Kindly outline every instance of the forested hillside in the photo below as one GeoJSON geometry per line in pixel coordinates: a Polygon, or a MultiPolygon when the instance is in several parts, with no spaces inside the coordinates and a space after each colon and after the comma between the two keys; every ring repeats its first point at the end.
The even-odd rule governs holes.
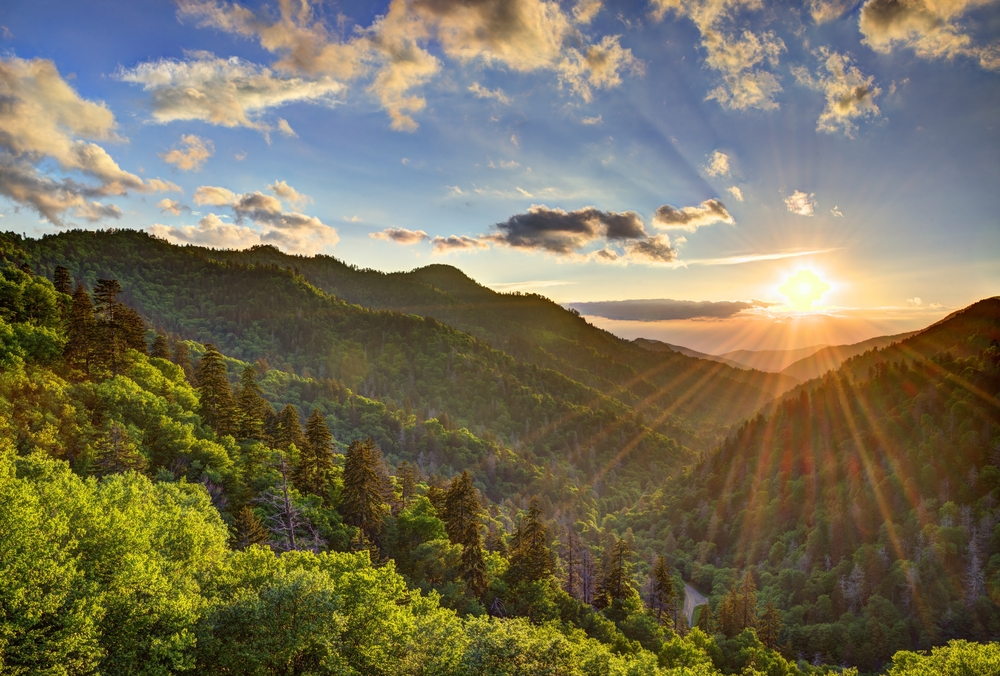
{"type": "Polygon", "coordinates": [[[759,596],[783,615],[790,649],[824,662],[858,664],[864,671],[882,668],[897,649],[928,648],[954,638],[993,640],[1000,634],[1000,368],[1000,298],[982,301],[902,343],[851,359],[840,369],[788,396],[770,415],[757,416],[691,469],[686,478],[668,483],[645,510],[623,520],[637,532],[650,531],[654,549],[671,552],[667,559],[711,596],[714,611],[702,616],[729,634],[739,628],[732,611],[748,575],[759,596]]]}

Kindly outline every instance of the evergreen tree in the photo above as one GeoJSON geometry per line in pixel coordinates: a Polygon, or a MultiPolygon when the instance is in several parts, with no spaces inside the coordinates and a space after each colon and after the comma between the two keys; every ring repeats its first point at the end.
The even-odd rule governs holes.
{"type": "Polygon", "coordinates": [[[95,321],[93,305],[90,296],[81,283],[73,293],[73,299],[67,324],[67,342],[64,350],[64,354],[67,364],[72,368],[88,374],[93,357],[95,334],[95,321]]]}
{"type": "Polygon", "coordinates": [[[385,491],[382,478],[379,473],[379,465],[381,461],[381,452],[369,438],[364,441],[353,441],[345,453],[342,500],[339,507],[347,523],[359,529],[359,542],[377,536],[381,531],[386,510],[384,499],[385,491]]]}
{"type": "Polygon", "coordinates": [[[717,609],[718,617],[718,627],[720,632],[730,638],[734,637],[742,631],[743,627],[740,622],[737,598],[737,590],[735,589],[726,594],[720,602],[717,609]]]}
{"type": "Polygon", "coordinates": [[[166,337],[162,332],[158,331],[154,339],[150,352],[150,356],[154,358],[159,358],[169,360],[170,358],[170,352],[168,342],[166,337]]]}
{"type": "Polygon", "coordinates": [[[205,352],[197,366],[197,383],[200,396],[200,411],[203,420],[220,435],[232,433],[233,409],[234,409],[231,390],[223,358],[213,344],[205,343],[205,352]]]}
{"type": "Polygon", "coordinates": [[[303,433],[298,410],[291,404],[287,404],[275,417],[271,435],[276,448],[287,451],[293,444],[299,453],[306,451],[306,437],[303,433]]]}
{"type": "Polygon", "coordinates": [[[563,551],[562,555],[566,565],[566,577],[564,588],[567,594],[574,598],[579,598],[581,553],[581,544],[578,536],[575,531],[571,526],[566,526],[566,539],[563,546],[563,551]]]}
{"type": "Polygon", "coordinates": [[[412,498],[416,495],[417,473],[415,467],[407,461],[403,461],[397,468],[397,476],[401,485],[401,498],[404,508],[412,498]]]}
{"type": "Polygon", "coordinates": [[[718,624],[710,604],[706,603],[700,607],[701,609],[695,625],[710,637],[718,631],[718,624]]]}
{"type": "Polygon", "coordinates": [[[117,299],[123,289],[117,280],[99,279],[94,288],[94,309],[96,336],[94,354],[100,364],[111,371],[116,376],[124,366],[123,359],[127,350],[134,349],[144,354],[147,350],[145,334],[146,330],[145,322],[135,310],[126,306],[117,299]]]}
{"type": "Polygon", "coordinates": [[[506,558],[509,556],[509,548],[507,542],[507,534],[503,528],[498,527],[492,522],[488,528],[484,545],[487,551],[497,553],[506,558]]]}
{"type": "Polygon", "coordinates": [[[179,339],[174,342],[173,348],[173,352],[171,360],[182,369],[188,381],[194,383],[195,381],[195,376],[189,349],[186,343],[179,339]]]}
{"type": "Polygon", "coordinates": [[[129,471],[144,472],[149,464],[130,437],[126,429],[119,423],[112,421],[104,435],[97,442],[94,449],[95,453],[94,472],[97,476],[102,476],[129,471]]]}
{"type": "Polygon", "coordinates": [[[235,402],[236,416],[236,435],[238,439],[262,439],[264,435],[264,421],[271,408],[269,403],[263,398],[263,394],[256,380],[256,371],[253,366],[248,365],[243,371],[235,402]]]}
{"type": "Polygon", "coordinates": [[[298,464],[295,471],[294,480],[297,487],[304,492],[316,495],[325,499],[328,494],[330,485],[334,478],[335,468],[331,447],[332,438],[321,413],[315,408],[308,419],[304,446],[300,451],[298,464]]]}
{"type": "Polygon", "coordinates": [[[604,589],[609,605],[615,600],[623,600],[631,597],[636,594],[631,575],[631,559],[632,553],[627,541],[623,538],[616,542],[611,554],[609,568],[605,576],[604,589]]]}
{"type": "Polygon", "coordinates": [[[764,611],[759,620],[758,636],[762,643],[769,648],[773,649],[777,646],[779,637],[783,626],[783,622],[780,613],[775,606],[773,602],[769,601],[765,606],[764,611]]]}
{"type": "Polygon", "coordinates": [[[486,588],[481,519],[484,513],[470,475],[465,471],[459,476],[454,478],[446,496],[444,519],[449,539],[453,543],[462,545],[461,572],[475,598],[481,596],[486,588]]]}
{"type": "Polygon", "coordinates": [[[552,574],[555,562],[548,543],[548,530],[542,519],[541,508],[537,497],[532,497],[528,510],[522,519],[512,538],[511,550],[508,569],[505,574],[508,584],[515,585],[524,582],[531,582],[544,579],[552,574]]]}
{"type": "Polygon", "coordinates": [[[651,572],[650,591],[648,605],[655,615],[658,621],[671,625],[675,624],[678,601],[678,594],[664,556],[659,556],[651,572]]]}
{"type": "Polygon", "coordinates": [[[53,284],[57,292],[67,295],[72,295],[72,290],[70,272],[65,266],[56,266],[54,270],[53,279],[53,284]]]}
{"type": "Polygon", "coordinates": [[[241,550],[255,544],[264,544],[268,542],[270,534],[261,520],[249,506],[243,506],[236,514],[233,526],[233,543],[235,548],[241,550]]]}
{"type": "Polygon", "coordinates": [[[757,620],[758,610],[756,598],[756,587],[754,578],[752,572],[748,569],[742,579],[738,590],[738,594],[736,598],[736,612],[741,631],[746,628],[755,628],[757,624],[757,620]]]}

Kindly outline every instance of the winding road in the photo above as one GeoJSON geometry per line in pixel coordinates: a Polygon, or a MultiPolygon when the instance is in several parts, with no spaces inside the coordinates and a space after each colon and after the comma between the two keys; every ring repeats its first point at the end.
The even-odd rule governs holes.
{"type": "Polygon", "coordinates": [[[689,626],[692,626],[694,611],[697,606],[708,603],[708,599],[697,590],[689,584],[685,583],[684,613],[687,619],[689,626]]]}

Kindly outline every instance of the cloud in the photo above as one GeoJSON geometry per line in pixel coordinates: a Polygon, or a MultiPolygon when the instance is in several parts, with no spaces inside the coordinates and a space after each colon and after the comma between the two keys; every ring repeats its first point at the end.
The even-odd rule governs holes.
{"type": "Polygon", "coordinates": [[[425,231],[421,230],[414,231],[404,228],[387,228],[379,232],[368,233],[371,238],[387,241],[392,241],[404,245],[410,245],[431,239],[425,231]]]}
{"type": "Polygon", "coordinates": [[[633,240],[647,237],[641,218],[636,212],[605,212],[590,206],[569,212],[557,208],[551,209],[543,205],[532,205],[527,213],[517,214],[507,220],[494,226],[498,232],[485,238],[490,241],[517,248],[541,250],[562,255],[573,253],[603,236],[611,240],[633,240]]]}
{"type": "Polygon", "coordinates": [[[997,44],[987,46],[975,45],[972,38],[960,24],[960,20],[971,10],[986,4],[987,0],[952,0],[941,2],[922,0],[867,0],[862,8],[859,25],[863,38],[862,42],[877,52],[888,53],[898,46],[911,49],[920,57],[927,59],[953,58],[957,56],[965,56],[978,60],[983,68],[991,70],[1000,70],[1000,61],[997,44]]]}
{"type": "Polygon", "coordinates": [[[880,116],[880,111],[874,100],[881,93],[881,89],[874,85],[874,76],[866,76],[855,66],[851,65],[850,57],[829,50],[825,48],[821,48],[815,52],[822,62],[815,79],[804,66],[791,69],[801,84],[823,92],[826,98],[826,106],[817,121],[817,131],[829,133],[841,132],[851,138],[858,127],[855,121],[867,118],[872,119],[880,116]]]}
{"type": "Polygon", "coordinates": [[[324,77],[343,86],[355,79],[370,77],[367,89],[389,114],[392,129],[411,132],[418,126],[413,117],[427,106],[424,98],[414,92],[441,71],[441,61],[434,53],[463,64],[472,62],[519,72],[549,71],[578,95],[588,100],[594,88],[608,88],[620,83],[620,72],[642,68],[629,50],[621,47],[616,36],[604,36],[592,44],[575,26],[574,22],[586,23],[600,7],[594,0],[580,4],[572,17],[555,2],[547,0],[392,0],[387,11],[366,28],[357,27],[349,38],[341,39],[315,18],[311,1],[279,3],[279,16],[257,14],[241,6],[215,0],[179,0],[179,17],[195,19],[200,25],[259,40],[261,47],[278,56],[274,70],[314,81],[324,77]]]}
{"type": "Polygon", "coordinates": [[[122,169],[103,147],[92,141],[116,142],[122,140],[116,133],[117,121],[105,104],[84,99],[62,78],[53,62],[45,59],[26,60],[9,56],[0,59],[0,194],[19,204],[30,207],[54,224],[61,225],[66,212],[92,222],[108,217],[119,218],[122,212],[118,207],[104,204],[94,199],[114,195],[125,195],[128,191],[147,192],[179,189],[174,183],[157,179],[145,180],[122,169]],[[47,173],[56,167],[63,175],[57,178],[47,173]],[[77,177],[87,179],[83,184],[77,177]]]}
{"type": "Polygon", "coordinates": [[[792,195],[784,199],[788,211],[794,214],[810,217],[814,215],[814,210],[817,202],[813,199],[815,195],[814,193],[807,194],[803,192],[796,190],[792,195]]]}
{"type": "Polygon", "coordinates": [[[701,45],[707,51],[705,65],[720,75],[720,83],[708,93],[706,100],[715,100],[726,109],[743,110],[750,108],[773,109],[779,107],[774,97],[783,90],[776,77],[766,66],[773,68],[778,65],[780,54],[786,50],[785,43],[772,32],[755,33],[745,28],[740,34],[732,28],[734,14],[741,10],[760,10],[764,4],[759,0],[651,0],[654,19],[661,20],[667,12],[691,19],[701,34],[701,45]]]}
{"type": "Polygon", "coordinates": [[[177,200],[172,200],[164,197],[156,206],[164,213],[168,213],[174,216],[180,216],[183,210],[190,211],[190,208],[182,204],[177,200]]]}
{"type": "Polygon", "coordinates": [[[726,190],[739,202],[743,202],[744,198],[743,194],[740,188],[736,186],[732,186],[726,190]]]}
{"type": "Polygon", "coordinates": [[[698,227],[708,226],[718,222],[735,225],[736,221],[728,212],[722,202],[716,199],[710,199],[703,202],[698,206],[691,206],[678,209],[668,204],[658,208],[653,220],[654,226],[664,229],[679,229],[694,232],[698,227]]]}
{"type": "Polygon", "coordinates": [[[155,224],[149,227],[148,231],[154,235],[175,243],[191,244],[221,249],[244,249],[254,245],[262,243],[260,233],[249,227],[236,225],[224,222],[220,217],[213,213],[209,213],[193,226],[169,226],[162,224],[155,224]]]}
{"type": "MultiPolygon", "coordinates": [[[[258,227],[250,229],[258,234],[260,243],[271,243],[291,253],[310,254],[333,246],[340,240],[336,229],[324,223],[318,218],[300,213],[284,211],[281,202],[277,197],[257,191],[238,194],[224,187],[212,186],[199,186],[193,197],[195,204],[229,207],[237,224],[242,227],[244,222],[248,220],[258,227]]],[[[189,233],[184,237],[221,237],[222,232],[211,221],[206,223],[173,230],[170,236],[156,232],[161,236],[186,241],[179,233],[189,233]],[[209,228],[210,232],[200,234],[199,228],[209,228]]],[[[287,201],[303,203],[307,198],[296,191],[283,180],[270,185],[268,189],[287,201]]],[[[246,237],[244,230],[224,230],[227,237],[246,237]]]]}
{"type": "Polygon", "coordinates": [[[669,239],[666,235],[657,235],[642,240],[636,241],[627,245],[626,250],[630,257],[638,259],[647,259],[651,261],[665,263],[674,262],[677,258],[677,250],[671,247],[669,239]]]}
{"type": "Polygon", "coordinates": [[[835,205],[831,210],[831,214],[835,217],[841,218],[844,216],[842,212],[839,208],[839,207],[835,205]]]}
{"type": "Polygon", "coordinates": [[[431,240],[434,253],[448,253],[454,251],[482,249],[489,248],[489,244],[481,239],[472,237],[464,236],[453,235],[446,237],[437,236],[431,240]]]}
{"type": "Polygon", "coordinates": [[[581,119],[581,123],[585,125],[598,125],[603,124],[603,119],[602,115],[599,115],[595,117],[585,117],[581,119]]]}
{"type": "Polygon", "coordinates": [[[276,195],[281,199],[299,208],[313,201],[311,197],[300,193],[285,181],[277,181],[267,186],[267,189],[276,195]]]}
{"type": "Polygon", "coordinates": [[[573,18],[576,23],[583,24],[589,24],[600,10],[603,5],[602,0],[578,0],[573,9],[573,18]]]}
{"type": "Polygon", "coordinates": [[[509,105],[510,101],[509,97],[505,94],[503,90],[499,88],[495,90],[491,90],[482,86],[477,82],[475,82],[467,89],[471,92],[478,98],[483,99],[493,99],[504,105],[509,105]]]}
{"type": "Polygon", "coordinates": [[[197,171],[201,169],[206,161],[214,154],[214,144],[209,140],[203,139],[193,134],[181,136],[181,142],[185,145],[184,149],[173,149],[159,156],[169,164],[173,164],[179,169],[186,171],[197,171]]]}
{"type": "Polygon", "coordinates": [[[757,262],[787,259],[796,257],[809,256],[826,253],[835,249],[823,249],[819,250],[804,250],[758,254],[748,254],[728,256],[719,258],[697,259],[690,259],[683,261],[683,265],[703,265],[707,266],[726,265],[736,265],[757,262]]]}
{"type": "Polygon", "coordinates": [[[851,10],[858,4],[859,0],[810,0],[809,5],[810,13],[815,23],[821,24],[838,19],[845,13],[851,10]]]}
{"type": "Polygon", "coordinates": [[[909,305],[917,307],[922,305],[924,303],[920,297],[914,297],[906,300],[909,305]]]}
{"type": "Polygon", "coordinates": [[[710,176],[716,177],[729,175],[730,169],[729,156],[719,150],[715,150],[705,168],[706,173],[710,176]]]}
{"type": "MultiPolygon", "coordinates": [[[[116,75],[122,81],[140,85],[151,95],[150,107],[153,119],[162,123],[186,120],[196,120],[226,127],[245,127],[267,132],[273,128],[261,119],[268,110],[295,102],[323,103],[332,104],[344,90],[344,85],[327,76],[314,78],[286,77],[277,76],[271,70],[234,57],[227,59],[218,58],[211,54],[199,52],[182,61],[165,59],[140,64],[131,69],[119,69],[116,75]]],[[[286,121],[283,129],[279,120],[279,129],[286,133],[291,130],[286,121]]]]}
{"type": "Polygon", "coordinates": [[[277,128],[279,132],[288,137],[297,137],[298,135],[284,118],[278,118],[277,123],[277,128]]]}
{"type": "Polygon", "coordinates": [[[582,314],[616,320],[649,321],[679,320],[701,318],[727,318],[752,308],[767,307],[773,304],[760,301],[691,301],[664,299],[651,299],[649,300],[631,300],[571,303],[565,306],[576,310],[582,314]]]}

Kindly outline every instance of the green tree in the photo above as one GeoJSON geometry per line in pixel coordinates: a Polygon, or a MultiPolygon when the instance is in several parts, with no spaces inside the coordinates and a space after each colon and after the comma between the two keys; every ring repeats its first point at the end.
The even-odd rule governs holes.
{"type": "Polygon", "coordinates": [[[63,294],[68,295],[72,294],[71,278],[69,269],[61,265],[55,267],[53,275],[53,285],[56,291],[63,294]]]}
{"type": "Polygon", "coordinates": [[[706,635],[711,636],[718,631],[718,624],[710,603],[706,603],[701,606],[696,623],[696,627],[705,633],[706,635]]]}
{"type": "Polygon", "coordinates": [[[612,550],[604,584],[604,590],[609,602],[631,598],[636,595],[631,573],[632,569],[632,552],[626,540],[622,538],[617,541],[612,550]]]}
{"type": "Polygon", "coordinates": [[[758,609],[756,597],[756,585],[752,572],[748,569],[745,573],[740,583],[736,597],[736,616],[741,631],[747,628],[755,628],[757,625],[758,609]]]}
{"type": "Polygon", "coordinates": [[[188,345],[182,340],[179,339],[174,342],[171,360],[175,364],[181,368],[185,376],[188,381],[194,383],[196,379],[188,345]]]}
{"type": "Polygon", "coordinates": [[[95,445],[95,456],[94,467],[96,476],[104,476],[129,471],[144,472],[148,466],[148,462],[132,440],[124,426],[113,420],[109,425],[107,430],[95,445]]]}
{"type": "Polygon", "coordinates": [[[96,327],[93,304],[89,295],[81,283],[74,292],[67,324],[67,341],[64,352],[66,361],[69,366],[85,374],[89,374],[91,364],[94,354],[94,346],[96,327]]]}
{"type": "Polygon", "coordinates": [[[505,574],[506,581],[512,586],[522,583],[543,580],[552,574],[555,563],[555,558],[549,546],[547,526],[543,523],[540,505],[537,497],[532,497],[527,512],[522,518],[513,536],[510,549],[509,566],[505,574]]]}
{"type": "Polygon", "coordinates": [[[355,440],[345,452],[342,499],[339,508],[348,524],[359,528],[359,543],[366,538],[375,538],[381,532],[386,512],[385,497],[385,488],[379,470],[381,459],[381,452],[369,438],[364,441],[355,440]]]}
{"type": "Polygon", "coordinates": [[[242,550],[252,545],[262,545],[267,543],[270,538],[270,534],[260,519],[251,507],[245,505],[237,512],[232,526],[233,536],[233,545],[237,550],[242,550]]]}
{"type": "Polygon", "coordinates": [[[658,620],[673,626],[675,622],[678,602],[678,594],[671,574],[663,556],[659,556],[651,572],[649,597],[648,604],[658,620]]]}
{"type": "Polygon", "coordinates": [[[235,424],[236,438],[243,440],[263,438],[265,418],[272,410],[270,404],[264,399],[262,391],[256,380],[256,371],[253,366],[248,365],[243,370],[235,401],[235,424]]]}
{"type": "Polygon", "coordinates": [[[483,553],[482,518],[484,512],[469,473],[465,471],[460,475],[454,478],[446,496],[444,518],[451,543],[462,545],[461,571],[474,597],[480,597],[486,589],[486,566],[483,553]]]}
{"type": "Polygon", "coordinates": [[[158,331],[154,339],[150,352],[150,356],[154,358],[170,359],[170,352],[168,342],[165,334],[160,331],[158,331]]]}
{"type": "Polygon", "coordinates": [[[286,451],[293,445],[301,452],[306,450],[306,438],[303,433],[298,410],[291,404],[287,404],[275,417],[271,435],[276,448],[286,451]]]}
{"type": "Polygon", "coordinates": [[[319,409],[314,409],[307,421],[304,447],[300,449],[298,464],[295,470],[294,479],[295,484],[301,491],[319,496],[326,499],[336,471],[331,448],[332,436],[319,409]]]}
{"type": "Polygon", "coordinates": [[[407,461],[403,461],[397,468],[397,476],[401,485],[401,500],[404,507],[408,504],[411,499],[416,496],[417,472],[416,468],[407,461]]]}
{"type": "Polygon", "coordinates": [[[783,625],[781,614],[775,606],[773,602],[769,601],[765,605],[764,610],[759,620],[758,627],[758,635],[762,643],[770,649],[774,649],[777,645],[783,625]]]}
{"type": "Polygon", "coordinates": [[[231,434],[233,430],[234,406],[224,359],[212,343],[205,343],[205,352],[198,363],[196,375],[200,400],[200,411],[202,419],[220,435],[231,434]]]}

